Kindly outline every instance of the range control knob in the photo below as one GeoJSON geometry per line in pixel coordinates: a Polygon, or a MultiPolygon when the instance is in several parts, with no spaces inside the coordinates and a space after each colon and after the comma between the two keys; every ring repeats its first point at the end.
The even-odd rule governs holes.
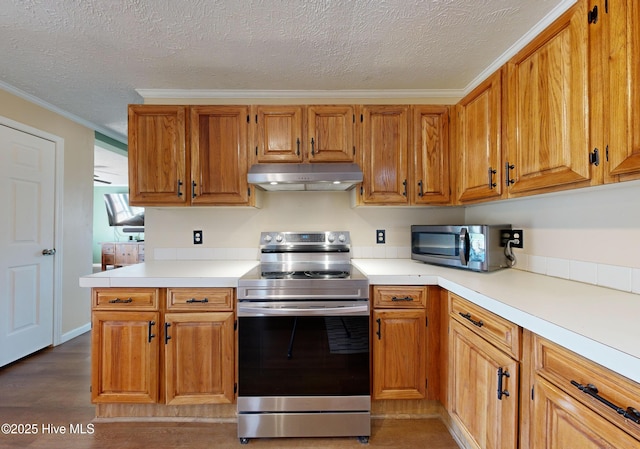
{"type": "Polygon", "coordinates": [[[340,234],[338,238],[339,241],[343,243],[346,241],[346,236],[344,234],[340,234]]]}
{"type": "Polygon", "coordinates": [[[333,243],[335,239],[335,238],[334,234],[329,234],[327,238],[327,239],[329,243],[333,243]]]}
{"type": "Polygon", "coordinates": [[[271,242],[272,240],[272,236],[269,234],[268,234],[264,236],[263,240],[267,243],[271,242]]]}
{"type": "Polygon", "coordinates": [[[281,242],[283,241],[284,237],[282,234],[278,234],[276,237],[276,242],[280,243],[281,242]]]}

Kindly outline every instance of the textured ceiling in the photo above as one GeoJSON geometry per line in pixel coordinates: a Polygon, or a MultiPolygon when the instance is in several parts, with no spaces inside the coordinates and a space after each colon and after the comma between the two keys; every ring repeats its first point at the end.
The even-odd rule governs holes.
{"type": "Polygon", "coordinates": [[[143,101],[135,89],[296,90],[381,90],[396,89],[429,90],[451,89],[463,91],[486,69],[555,8],[574,2],[570,0],[167,0],[0,0],[0,87],[15,89],[86,121],[111,136],[126,142],[126,105],[143,101]]]}

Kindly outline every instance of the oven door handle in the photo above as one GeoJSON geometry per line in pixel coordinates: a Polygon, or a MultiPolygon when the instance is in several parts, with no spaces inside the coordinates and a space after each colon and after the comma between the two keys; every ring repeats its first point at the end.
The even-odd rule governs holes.
{"type": "Polygon", "coordinates": [[[273,307],[257,305],[247,305],[239,304],[237,309],[239,317],[262,316],[324,316],[369,315],[369,305],[366,303],[362,305],[354,305],[333,307],[327,306],[306,308],[286,307],[273,307]]]}

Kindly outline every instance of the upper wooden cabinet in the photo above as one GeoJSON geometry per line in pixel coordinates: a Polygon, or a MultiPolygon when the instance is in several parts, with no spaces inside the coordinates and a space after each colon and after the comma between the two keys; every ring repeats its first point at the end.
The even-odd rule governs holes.
{"type": "Polygon", "coordinates": [[[362,109],[363,176],[362,203],[409,204],[409,198],[407,193],[408,173],[409,125],[410,109],[409,105],[364,105],[362,109]]]}
{"type": "Polygon", "coordinates": [[[128,147],[130,204],[135,205],[167,205],[174,206],[187,204],[188,196],[185,192],[187,180],[187,169],[189,162],[186,141],[186,127],[187,107],[181,106],[130,105],[128,112],[128,147]]]}
{"type": "Polygon", "coordinates": [[[441,204],[449,202],[450,198],[448,151],[449,110],[447,106],[373,105],[363,105],[361,119],[362,164],[364,179],[359,198],[361,204],[371,204],[407,205],[412,204],[441,204]]]}
{"type": "Polygon", "coordinates": [[[598,150],[601,165],[604,172],[603,177],[604,183],[640,178],[640,95],[640,4],[634,0],[591,0],[589,6],[590,11],[597,11],[597,16],[593,17],[589,26],[590,36],[591,64],[593,79],[591,119],[592,151],[598,150]]]}
{"type": "Polygon", "coordinates": [[[534,40],[508,62],[506,66],[506,133],[507,143],[505,164],[509,169],[505,171],[505,183],[509,183],[509,197],[570,187],[591,185],[592,167],[589,160],[589,63],[588,38],[587,2],[583,0],[572,7],[534,40]]]}
{"type": "Polygon", "coordinates": [[[307,110],[307,152],[305,157],[311,162],[354,162],[356,155],[355,128],[355,116],[354,107],[350,105],[341,105],[335,106],[325,105],[309,106],[307,110]]]}
{"type": "Polygon", "coordinates": [[[303,161],[304,127],[304,106],[257,106],[254,115],[254,124],[256,128],[256,144],[255,155],[257,162],[299,162],[303,161]]]}
{"type": "Polygon", "coordinates": [[[247,182],[248,160],[248,119],[249,109],[245,106],[191,106],[190,111],[191,179],[189,189],[191,204],[214,205],[239,204],[249,204],[250,190],[247,182]]]}
{"type": "Polygon", "coordinates": [[[131,105],[129,109],[129,167],[130,201],[131,205],[148,206],[210,205],[254,205],[254,196],[246,178],[248,167],[248,129],[249,114],[247,106],[175,106],[131,105]]]}
{"type": "Polygon", "coordinates": [[[286,106],[274,105],[276,106],[256,106],[253,114],[255,131],[255,159],[258,163],[281,162],[351,162],[355,160],[356,145],[355,140],[355,118],[354,107],[350,105],[332,106],[334,105],[286,106]]]}
{"type": "Polygon", "coordinates": [[[413,166],[410,192],[412,204],[434,204],[441,203],[445,204],[450,202],[449,143],[449,108],[445,106],[413,106],[413,166]]]}
{"type": "Polygon", "coordinates": [[[453,116],[454,131],[456,142],[454,156],[454,164],[456,175],[456,200],[461,203],[475,202],[483,200],[497,199],[502,197],[504,189],[502,155],[502,70],[499,70],[476,88],[457,104],[453,116]]]}

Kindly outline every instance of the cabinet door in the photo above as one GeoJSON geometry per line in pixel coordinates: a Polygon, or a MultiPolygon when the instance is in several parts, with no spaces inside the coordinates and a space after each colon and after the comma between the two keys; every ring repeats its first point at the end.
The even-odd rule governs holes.
{"type": "Polygon", "coordinates": [[[156,403],[158,399],[159,331],[159,312],[130,312],[94,311],[92,317],[92,403],[156,403]]]}
{"type": "Polygon", "coordinates": [[[536,376],[533,393],[534,399],[532,426],[532,449],[562,449],[566,448],[597,449],[608,448],[612,449],[640,447],[640,442],[618,428],[539,376],[536,376]]]}
{"type": "Polygon", "coordinates": [[[412,161],[413,171],[412,185],[410,191],[412,204],[439,204],[448,203],[450,199],[449,166],[449,109],[445,106],[413,106],[413,157],[412,161]]]}
{"type": "Polygon", "coordinates": [[[303,158],[303,147],[305,138],[303,132],[303,114],[304,110],[303,106],[257,106],[254,121],[257,126],[256,157],[258,162],[301,162],[303,158]]]}
{"type": "Polygon", "coordinates": [[[640,178],[640,101],[640,4],[635,0],[626,0],[608,1],[606,11],[603,4],[604,0],[592,2],[600,8],[599,20],[590,26],[595,33],[604,33],[602,49],[605,53],[601,60],[604,68],[602,75],[603,90],[600,94],[604,103],[604,114],[593,117],[592,126],[601,126],[604,120],[604,141],[593,143],[605,153],[601,156],[605,169],[605,182],[640,178]]]}
{"type": "Polygon", "coordinates": [[[363,171],[364,179],[361,199],[363,203],[382,204],[408,204],[407,188],[409,135],[409,106],[405,105],[395,106],[375,106],[367,105],[362,108],[362,133],[363,171]]]}
{"type": "Polygon", "coordinates": [[[455,171],[457,175],[457,200],[461,203],[468,203],[501,197],[504,185],[503,177],[501,128],[502,106],[502,69],[480,85],[456,105],[455,121],[456,147],[455,171]]]}
{"type": "Polygon", "coordinates": [[[188,188],[192,204],[210,205],[245,204],[249,203],[249,189],[247,181],[248,161],[248,129],[249,109],[245,106],[192,106],[190,119],[191,141],[191,184],[188,188]]]}
{"type": "Polygon", "coordinates": [[[516,196],[537,191],[551,191],[578,185],[585,186],[590,184],[591,176],[589,157],[588,97],[589,87],[587,3],[581,0],[507,63],[507,86],[506,101],[508,105],[506,116],[508,145],[506,163],[514,166],[509,171],[509,196],[516,196]]]}
{"type": "Polygon", "coordinates": [[[374,310],[372,330],[373,348],[373,399],[424,399],[426,392],[426,315],[425,310],[374,310]]]}
{"type": "Polygon", "coordinates": [[[474,440],[479,447],[489,449],[516,449],[518,430],[518,395],[519,391],[518,380],[518,363],[496,348],[454,320],[450,320],[450,415],[461,427],[468,437],[474,440]],[[501,391],[506,392],[498,400],[498,388],[501,380],[501,391]],[[499,374],[498,369],[509,376],[499,374]]]}
{"type": "Polygon", "coordinates": [[[198,313],[166,313],[165,318],[165,374],[166,390],[165,395],[167,404],[194,404],[233,403],[235,396],[234,390],[235,370],[234,343],[234,312],[200,312],[198,313]]]}
{"type": "Polygon", "coordinates": [[[115,246],[115,266],[124,266],[138,263],[138,243],[117,243],[115,246]]]}
{"type": "Polygon", "coordinates": [[[309,162],[352,162],[355,158],[355,143],[354,138],[355,118],[353,106],[348,105],[344,106],[308,106],[307,111],[307,153],[306,157],[309,162]]]}
{"type": "Polygon", "coordinates": [[[184,205],[188,202],[186,192],[188,160],[186,150],[186,107],[180,106],[130,105],[128,115],[128,151],[130,204],[139,206],[176,205],[184,205]]]}

